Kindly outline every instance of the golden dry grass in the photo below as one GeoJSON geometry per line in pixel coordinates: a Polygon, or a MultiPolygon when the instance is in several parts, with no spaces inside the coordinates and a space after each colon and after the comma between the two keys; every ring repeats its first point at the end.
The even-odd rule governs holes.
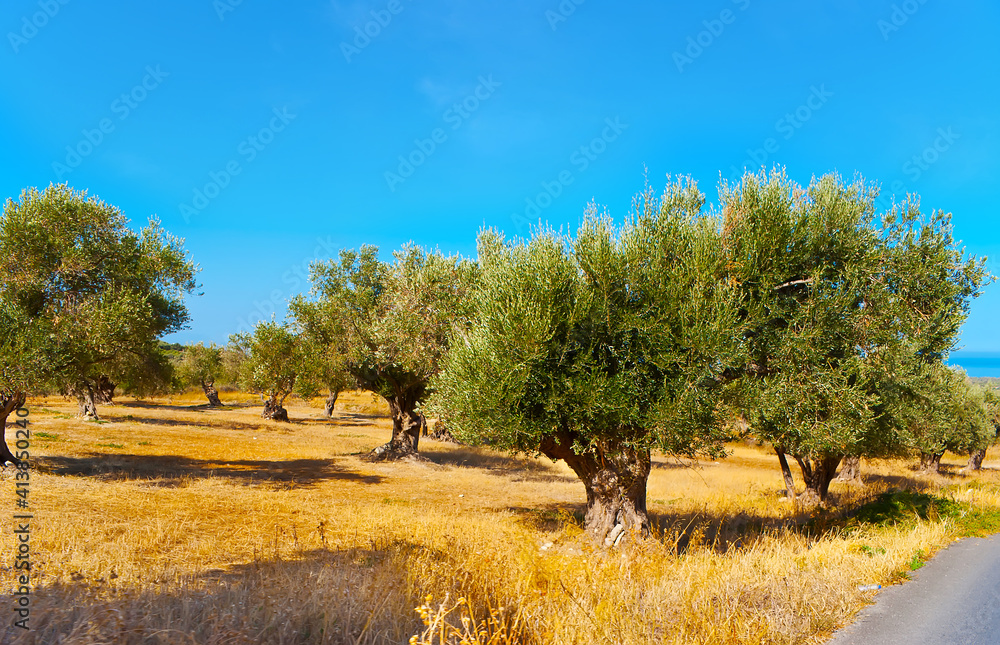
{"type": "MultiPolygon", "coordinates": [[[[807,527],[783,500],[776,457],[762,449],[735,445],[727,460],[699,464],[657,457],[647,492],[657,538],[627,549],[606,551],[593,546],[579,528],[584,490],[565,465],[423,440],[424,462],[373,465],[359,458],[390,435],[383,405],[364,392],[343,395],[334,420],[322,419],[322,399],[290,402],[291,425],[261,421],[254,396],[222,394],[231,407],[214,411],[194,393],[150,403],[128,400],[102,408],[103,424],[74,419],[75,405],[57,398],[30,401],[35,465],[32,475],[34,582],[30,632],[7,628],[0,641],[13,644],[140,643],[406,643],[522,643],[818,643],[872,598],[857,585],[897,581],[917,553],[929,554],[954,539],[954,530],[946,519],[895,527],[863,527],[853,532],[807,527]]],[[[936,490],[950,484],[949,495],[984,506],[1000,507],[996,470],[974,476],[984,485],[956,488],[965,478],[924,479],[896,461],[864,464],[868,488],[833,485],[840,508],[851,509],[892,487],[936,490]]],[[[9,467],[1,474],[0,503],[14,513],[14,474],[9,467]]],[[[0,570],[3,591],[13,592],[16,580],[8,557],[0,570]]],[[[0,546],[6,554],[14,548],[12,532],[4,531],[0,546]]]]}

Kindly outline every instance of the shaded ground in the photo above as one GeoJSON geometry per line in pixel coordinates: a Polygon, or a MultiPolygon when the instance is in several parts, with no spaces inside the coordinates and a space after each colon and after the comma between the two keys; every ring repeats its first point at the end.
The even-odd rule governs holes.
{"type": "Polygon", "coordinates": [[[215,477],[228,478],[250,484],[270,481],[289,482],[306,486],[329,480],[348,480],[371,484],[380,483],[383,478],[379,475],[354,473],[339,466],[332,460],[311,459],[279,460],[237,460],[233,461],[205,460],[173,455],[146,455],[93,453],[83,457],[53,456],[36,458],[34,467],[38,472],[72,476],[95,477],[105,481],[157,480],[167,485],[177,485],[185,479],[215,477]]]}

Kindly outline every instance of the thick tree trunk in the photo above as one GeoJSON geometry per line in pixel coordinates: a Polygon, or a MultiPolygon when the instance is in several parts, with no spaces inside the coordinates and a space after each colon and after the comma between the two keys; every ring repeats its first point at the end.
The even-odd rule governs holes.
{"type": "Polygon", "coordinates": [[[417,457],[419,440],[421,435],[420,420],[420,415],[414,411],[418,401],[405,397],[396,397],[388,401],[393,421],[393,434],[390,442],[376,448],[369,453],[368,459],[372,461],[391,461],[417,457]]]}
{"type": "Polygon", "coordinates": [[[331,417],[333,413],[337,400],[339,396],[339,390],[331,390],[325,402],[324,410],[326,417],[331,417]]]}
{"type": "Polygon", "coordinates": [[[287,410],[282,406],[285,396],[279,400],[277,395],[271,395],[265,402],[264,409],[261,416],[266,419],[270,419],[275,421],[288,422],[289,420],[287,410]]]}
{"type": "Polygon", "coordinates": [[[864,485],[860,473],[860,457],[856,455],[849,455],[844,458],[842,466],[838,475],[835,481],[859,485],[864,485]]]}
{"type": "Polygon", "coordinates": [[[986,448],[981,448],[981,449],[970,451],[969,462],[964,470],[968,472],[971,471],[980,471],[982,468],[982,464],[986,454],[986,448]]]}
{"type": "Polygon", "coordinates": [[[920,456],[920,471],[929,474],[940,474],[940,462],[944,452],[938,453],[926,453],[922,452],[920,456]]]}
{"type": "Polygon", "coordinates": [[[101,375],[96,384],[94,390],[94,398],[97,403],[113,404],[113,397],[117,386],[105,375],[101,375]]]}
{"type": "Polygon", "coordinates": [[[807,505],[825,504],[830,484],[836,475],[838,466],[843,457],[842,455],[829,455],[816,459],[812,459],[793,455],[800,466],[805,484],[805,490],[799,497],[799,501],[807,505]]]}
{"type": "Polygon", "coordinates": [[[207,382],[203,380],[201,384],[206,397],[211,407],[224,407],[224,405],[219,398],[218,392],[214,385],[214,381],[209,381],[207,382]]]}
{"type": "Polygon", "coordinates": [[[584,483],[587,497],[587,510],[585,518],[585,528],[598,543],[602,543],[607,547],[616,546],[626,539],[636,539],[649,536],[649,522],[646,506],[646,487],[651,465],[649,450],[636,450],[622,446],[603,446],[581,455],[575,453],[572,448],[574,438],[566,431],[544,438],[540,447],[542,453],[553,459],[563,459],[584,483]]]}
{"type": "Polygon", "coordinates": [[[795,492],[795,487],[794,482],[784,449],[775,445],[775,451],[778,457],[786,490],[786,497],[795,504],[798,498],[795,492]]]}
{"type": "Polygon", "coordinates": [[[96,407],[95,388],[88,382],[77,385],[75,391],[78,400],[79,412],[79,417],[90,420],[99,420],[96,407]]]}
{"type": "Polygon", "coordinates": [[[26,399],[26,392],[14,392],[0,396],[0,436],[0,466],[10,463],[18,466],[22,463],[10,450],[6,442],[6,426],[8,417],[19,408],[24,406],[26,399]]]}

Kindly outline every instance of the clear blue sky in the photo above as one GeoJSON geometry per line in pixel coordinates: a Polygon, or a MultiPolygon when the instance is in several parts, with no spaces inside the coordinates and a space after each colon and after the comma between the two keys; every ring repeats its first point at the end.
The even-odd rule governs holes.
{"type": "MultiPolygon", "coordinates": [[[[204,295],[190,298],[192,325],[171,340],[224,342],[230,333],[274,312],[283,317],[287,298],[306,289],[305,266],[342,248],[375,243],[386,253],[409,241],[473,256],[476,232],[485,225],[523,233],[525,220],[575,225],[591,199],[622,217],[647,172],[653,186],[663,186],[667,173],[693,175],[713,200],[720,173],[728,178],[736,167],[782,164],[798,182],[832,170],[881,182],[886,193],[919,192],[925,208],[954,212],[956,234],[972,253],[1000,258],[1000,232],[995,193],[1000,172],[1000,5],[994,1],[890,0],[651,2],[576,0],[318,2],[307,0],[280,5],[246,0],[180,0],[170,3],[64,0],[7,0],[0,9],[0,123],[0,197],[16,197],[23,188],[62,180],[121,207],[137,225],[156,213],[168,230],[184,238],[198,265],[204,295]]],[[[974,304],[961,341],[968,352],[1000,353],[1000,284],[974,304]]]]}

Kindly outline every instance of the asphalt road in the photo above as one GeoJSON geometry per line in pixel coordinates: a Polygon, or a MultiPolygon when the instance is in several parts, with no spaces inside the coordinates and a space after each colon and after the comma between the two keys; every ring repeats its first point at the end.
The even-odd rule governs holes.
{"type": "Polygon", "coordinates": [[[959,645],[1000,644],[1000,537],[994,536],[986,539],[972,538],[959,541],[940,552],[923,567],[914,573],[912,581],[884,588],[876,595],[875,604],[863,609],[855,623],[837,632],[827,645],[959,645]]]}

